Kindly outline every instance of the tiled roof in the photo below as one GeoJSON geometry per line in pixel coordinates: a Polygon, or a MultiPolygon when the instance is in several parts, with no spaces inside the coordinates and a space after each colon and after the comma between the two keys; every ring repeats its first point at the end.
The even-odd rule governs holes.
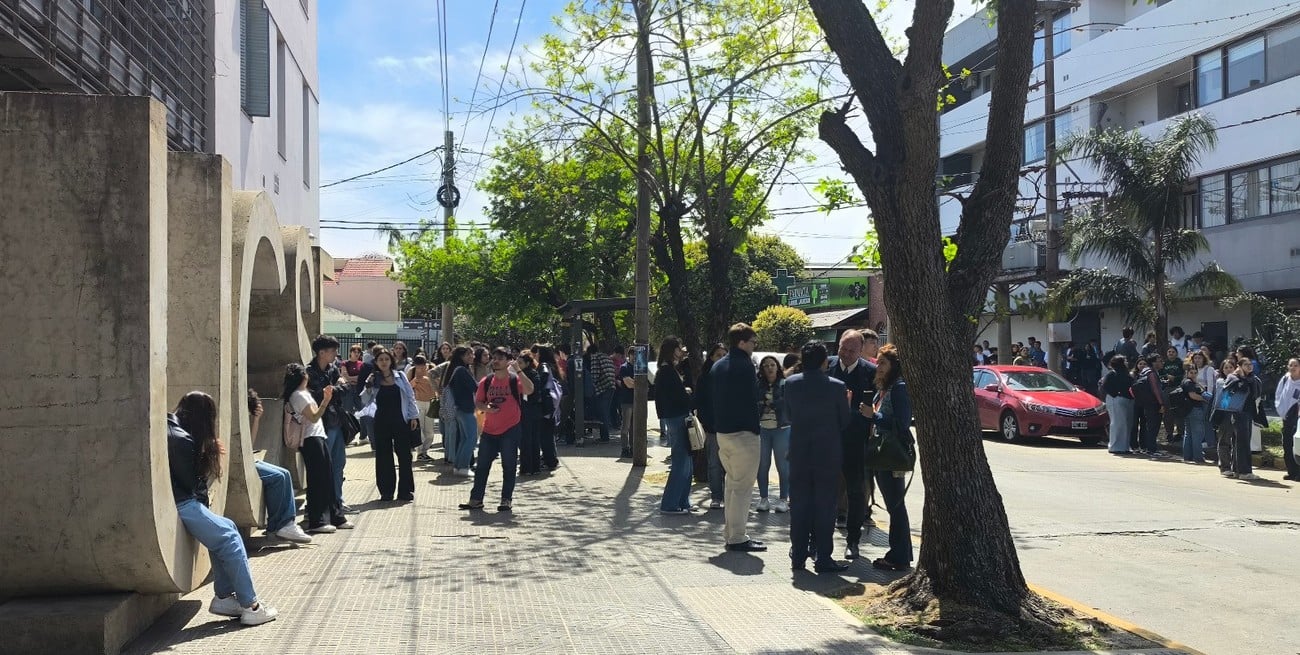
{"type": "Polygon", "coordinates": [[[392,269],[393,264],[392,260],[385,258],[351,258],[346,260],[345,264],[339,271],[338,275],[339,279],[358,278],[381,278],[386,277],[388,272],[392,269]]]}

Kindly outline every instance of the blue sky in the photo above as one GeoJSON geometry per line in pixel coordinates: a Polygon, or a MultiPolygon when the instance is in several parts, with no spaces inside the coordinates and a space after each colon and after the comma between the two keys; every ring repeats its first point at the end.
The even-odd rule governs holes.
{"type": "MultiPolygon", "coordinates": [[[[319,7],[319,36],[321,180],[325,184],[407,159],[442,143],[445,126],[437,42],[438,26],[434,0],[321,0],[319,7]]],[[[471,93],[480,107],[496,95],[516,24],[520,30],[508,70],[516,72],[543,35],[555,28],[552,18],[563,10],[564,0],[500,0],[489,44],[488,29],[493,3],[488,0],[447,0],[448,74],[452,131],[467,150],[489,153],[497,132],[528,107],[501,106],[489,131],[489,114],[469,111],[471,93]],[[487,47],[483,77],[475,93],[475,78],[487,47]]],[[[436,153],[366,179],[321,189],[321,219],[351,221],[346,231],[322,225],[322,244],[337,258],[386,251],[386,241],[365,222],[415,223],[421,218],[440,220],[441,210],[434,198],[441,166],[436,153]]],[[[861,209],[781,217],[760,230],[782,235],[811,263],[840,262],[860,237],[866,226],[866,212],[861,209]]],[[[485,163],[468,154],[458,165],[458,185],[464,195],[457,217],[460,224],[481,221],[486,198],[469,183],[485,163]]],[[[806,189],[793,185],[771,200],[772,207],[806,206],[816,201],[806,189]]],[[[827,175],[838,174],[837,161],[819,141],[809,141],[827,175]]],[[[898,3],[897,15],[909,17],[911,3],[898,3]]],[[[970,15],[968,0],[960,0],[958,16],[970,15]]],[[[901,34],[904,25],[896,25],[893,32],[901,34]]]]}

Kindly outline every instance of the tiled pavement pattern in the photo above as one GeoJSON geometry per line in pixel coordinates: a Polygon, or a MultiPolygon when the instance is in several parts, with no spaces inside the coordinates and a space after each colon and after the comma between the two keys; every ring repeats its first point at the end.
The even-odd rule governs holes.
{"type": "MultiPolygon", "coordinates": [[[[281,611],[278,621],[251,629],[207,612],[211,584],[193,591],[123,652],[128,653],[300,653],[451,654],[596,653],[600,655],[667,653],[899,653],[938,652],[898,646],[868,631],[817,592],[882,575],[862,561],[841,577],[800,574],[793,584],[787,556],[788,514],[751,514],[754,535],[772,547],[758,556],[723,551],[720,511],[684,517],[657,514],[661,486],[642,482],[643,471],[616,460],[618,445],[561,448],[562,468],[548,476],[519,479],[512,514],[495,513],[501,487],[498,463],[488,488],[488,512],[463,512],[455,506],[467,499],[471,481],[447,476],[445,466],[417,465],[414,504],[379,504],[373,484],[373,459],[367,447],[350,447],[344,496],[362,512],[352,517],[357,529],[318,536],[310,547],[270,546],[262,538],[251,539],[252,567],[259,594],[281,611]]],[[[666,449],[652,447],[650,472],[665,470],[666,449]]],[[[883,553],[884,534],[873,534],[873,545],[863,554],[874,558],[883,553]]],[[[708,496],[697,487],[696,500],[708,496]]]]}

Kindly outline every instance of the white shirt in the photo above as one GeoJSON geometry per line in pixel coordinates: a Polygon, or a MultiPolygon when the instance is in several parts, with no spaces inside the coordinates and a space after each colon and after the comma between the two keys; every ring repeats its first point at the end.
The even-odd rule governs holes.
{"type": "Polygon", "coordinates": [[[1279,416],[1285,417],[1292,407],[1296,405],[1300,400],[1300,380],[1293,380],[1288,373],[1279,380],[1274,398],[1277,412],[1279,416]]]}
{"type": "Polygon", "coordinates": [[[1186,337],[1175,341],[1171,339],[1171,346],[1176,349],[1177,352],[1180,359],[1185,359],[1187,356],[1191,347],[1190,344],[1190,340],[1186,337]]]}
{"type": "Polygon", "coordinates": [[[851,364],[846,365],[842,358],[839,362],[846,374],[850,374],[854,371],[860,360],[860,358],[853,360],[851,364]]]}
{"type": "Polygon", "coordinates": [[[1212,394],[1215,389],[1215,383],[1217,379],[1217,373],[1214,367],[1206,365],[1202,367],[1197,374],[1197,381],[1203,388],[1207,390],[1207,394],[1212,394]]]}
{"type": "Polygon", "coordinates": [[[317,437],[326,438],[327,436],[321,420],[311,421],[307,415],[305,409],[316,403],[308,391],[304,390],[298,390],[291,395],[290,402],[293,409],[297,412],[302,415],[303,423],[305,427],[306,437],[317,437]]]}

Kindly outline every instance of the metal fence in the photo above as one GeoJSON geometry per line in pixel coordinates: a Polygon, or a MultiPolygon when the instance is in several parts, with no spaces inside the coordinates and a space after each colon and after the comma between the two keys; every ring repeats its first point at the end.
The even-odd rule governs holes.
{"type": "Polygon", "coordinates": [[[169,147],[174,150],[204,151],[208,113],[208,80],[214,67],[208,33],[206,3],[201,0],[0,0],[0,47],[0,77],[7,90],[50,90],[115,95],[152,96],[166,106],[169,147]],[[13,43],[29,53],[14,53],[13,43]]]}

